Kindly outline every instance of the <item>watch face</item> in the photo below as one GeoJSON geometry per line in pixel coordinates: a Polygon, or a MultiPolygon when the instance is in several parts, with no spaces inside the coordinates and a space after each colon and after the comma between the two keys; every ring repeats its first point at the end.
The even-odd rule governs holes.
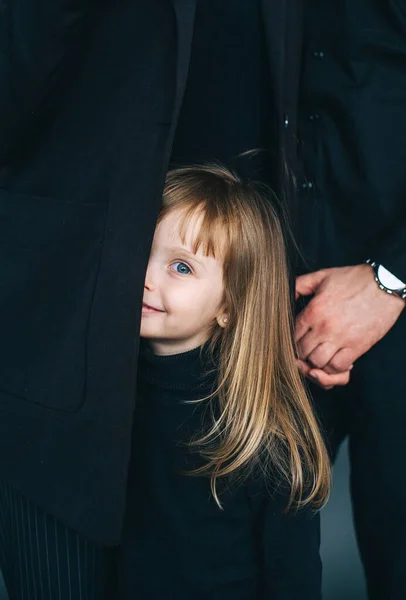
{"type": "Polygon", "coordinates": [[[405,284],[391,273],[384,267],[380,265],[377,271],[377,276],[382,285],[390,290],[394,291],[403,289],[405,286],[405,284]]]}

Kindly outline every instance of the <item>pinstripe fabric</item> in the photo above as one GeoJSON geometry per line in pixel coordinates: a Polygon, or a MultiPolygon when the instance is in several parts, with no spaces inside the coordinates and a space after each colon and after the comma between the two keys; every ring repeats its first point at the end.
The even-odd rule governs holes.
{"type": "Polygon", "coordinates": [[[60,522],[37,507],[26,498],[6,485],[0,485],[0,566],[10,600],[111,600],[114,596],[114,578],[116,551],[98,547],[66,527],[60,522]]]}

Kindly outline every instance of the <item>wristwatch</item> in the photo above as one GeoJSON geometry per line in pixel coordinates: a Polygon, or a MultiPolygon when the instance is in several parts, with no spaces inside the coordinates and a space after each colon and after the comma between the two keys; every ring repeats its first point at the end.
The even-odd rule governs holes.
{"type": "Polygon", "coordinates": [[[380,288],[389,294],[397,295],[399,297],[406,300],[406,283],[403,282],[396,277],[382,265],[378,264],[370,259],[367,259],[365,262],[371,266],[374,272],[375,276],[375,280],[380,288]]]}

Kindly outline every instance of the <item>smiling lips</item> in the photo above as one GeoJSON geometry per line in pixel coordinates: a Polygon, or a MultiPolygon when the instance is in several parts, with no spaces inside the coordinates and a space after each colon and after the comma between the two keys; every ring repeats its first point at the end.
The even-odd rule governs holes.
{"type": "Polygon", "coordinates": [[[143,314],[148,313],[156,313],[165,312],[151,306],[144,302],[142,304],[142,312],[143,314]]]}

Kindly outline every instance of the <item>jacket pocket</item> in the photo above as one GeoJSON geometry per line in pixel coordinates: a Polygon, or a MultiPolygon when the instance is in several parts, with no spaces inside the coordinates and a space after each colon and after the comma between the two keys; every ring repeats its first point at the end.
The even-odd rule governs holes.
{"type": "Polygon", "coordinates": [[[104,203],[79,203],[63,201],[57,198],[34,197],[0,190],[0,391],[12,396],[60,411],[76,411],[84,401],[86,384],[86,353],[88,325],[101,257],[108,204],[104,203]]]}

